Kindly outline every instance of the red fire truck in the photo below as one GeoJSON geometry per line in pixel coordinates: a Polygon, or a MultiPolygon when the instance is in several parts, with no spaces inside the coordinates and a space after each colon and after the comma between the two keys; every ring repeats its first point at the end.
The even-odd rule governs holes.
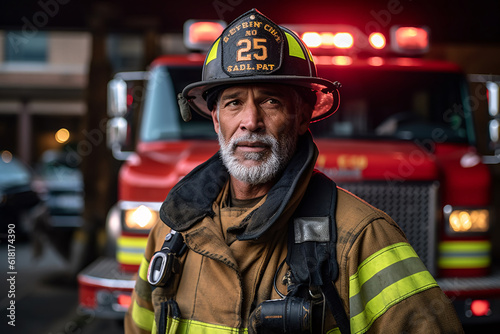
{"type": "MultiPolygon", "coordinates": [[[[288,26],[303,38],[314,56],[319,76],[342,83],[340,107],[336,114],[310,127],[320,152],[316,166],[343,187],[388,213],[399,223],[413,246],[441,287],[452,300],[463,323],[500,321],[500,277],[492,269],[490,232],[495,220],[492,204],[491,173],[477,149],[467,78],[456,65],[420,57],[428,48],[428,30],[420,27],[394,27],[387,36],[377,33],[368,35],[350,26],[296,26],[288,26]]],[[[122,317],[130,302],[130,294],[134,286],[134,277],[141,262],[149,229],[159,221],[158,211],[169,190],[193,168],[210,157],[219,149],[211,121],[193,113],[193,119],[188,123],[182,122],[176,97],[187,84],[199,80],[205,56],[198,51],[189,54],[161,56],[153,62],[144,78],[142,73],[119,73],[110,84],[110,109],[109,144],[117,158],[127,157],[119,173],[119,200],[108,215],[108,235],[116,244],[116,257],[100,258],[79,274],[80,305],[98,317],[122,317]],[[127,118],[134,82],[147,78],[147,85],[140,114],[136,149],[128,155],[121,149],[130,138],[130,122],[127,118]]],[[[186,40],[191,47],[210,44],[221,31],[216,22],[190,22],[184,29],[192,32],[186,40]],[[215,27],[214,35],[207,36],[198,32],[209,33],[215,27]]],[[[490,106],[492,138],[498,142],[498,81],[484,78],[490,106]]]]}

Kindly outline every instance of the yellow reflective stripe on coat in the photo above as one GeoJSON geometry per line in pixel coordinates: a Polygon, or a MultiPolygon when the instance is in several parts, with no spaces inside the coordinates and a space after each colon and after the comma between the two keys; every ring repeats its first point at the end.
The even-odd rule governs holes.
{"type": "Polygon", "coordinates": [[[491,261],[490,253],[491,249],[491,242],[486,240],[474,241],[444,241],[439,244],[439,252],[438,267],[444,269],[473,269],[490,267],[491,261]]]}
{"type": "Polygon", "coordinates": [[[138,327],[147,331],[151,331],[153,327],[154,323],[154,312],[146,308],[139,306],[135,300],[132,306],[132,318],[134,322],[138,327]]]}
{"type": "Polygon", "coordinates": [[[219,325],[210,324],[194,320],[190,320],[175,318],[169,318],[167,321],[167,334],[184,334],[188,333],[205,334],[248,334],[248,328],[242,328],[242,329],[219,325]]]}
{"type": "Polygon", "coordinates": [[[149,266],[149,261],[144,257],[143,256],[139,269],[139,276],[142,280],[147,281],[147,274],[149,266]]]}
{"type": "Polygon", "coordinates": [[[158,332],[157,328],[156,323],[157,322],[153,321],[153,325],[151,331],[152,334],[156,334],[158,332]]]}
{"type": "Polygon", "coordinates": [[[369,329],[373,322],[392,306],[401,301],[419,292],[438,286],[434,279],[413,249],[408,243],[397,243],[378,251],[366,259],[359,265],[356,273],[350,277],[350,289],[349,296],[351,333],[364,333],[369,329]]]}

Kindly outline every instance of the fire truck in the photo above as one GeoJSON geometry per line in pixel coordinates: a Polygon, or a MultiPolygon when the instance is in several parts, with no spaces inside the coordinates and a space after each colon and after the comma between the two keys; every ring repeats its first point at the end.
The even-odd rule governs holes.
{"type": "MultiPolygon", "coordinates": [[[[320,152],[316,167],[339,185],[388,213],[402,227],[410,242],[448,297],[452,300],[463,323],[500,322],[500,276],[492,269],[491,232],[497,217],[492,204],[492,175],[485,158],[478,154],[469,89],[469,79],[456,64],[423,58],[429,47],[429,30],[424,27],[393,27],[387,34],[377,33],[367,34],[354,27],[343,25],[287,25],[305,41],[314,57],[319,76],[342,83],[340,108],[334,115],[310,127],[320,152]]],[[[189,124],[182,121],[176,97],[187,84],[200,80],[205,55],[199,51],[186,54],[161,56],[154,61],[147,72],[118,73],[109,85],[109,113],[108,143],[116,158],[125,160],[119,173],[119,200],[109,213],[107,224],[108,236],[115,247],[115,256],[99,258],[78,275],[80,306],[98,317],[120,318],[128,308],[136,274],[141,263],[150,227],[159,222],[158,209],[172,187],[195,167],[217,152],[218,146],[212,122],[195,113],[189,124]],[[129,115],[134,86],[143,80],[147,82],[140,114],[129,115]],[[123,148],[131,140],[133,118],[138,120],[137,143],[131,153],[123,148]]],[[[188,21],[185,26],[185,41],[190,49],[206,50],[225,27],[221,22],[202,22],[188,21]]],[[[491,119],[489,125],[493,144],[498,143],[498,76],[476,76],[474,81],[484,86],[491,119]]],[[[488,161],[499,162],[493,155],[488,161]]]]}

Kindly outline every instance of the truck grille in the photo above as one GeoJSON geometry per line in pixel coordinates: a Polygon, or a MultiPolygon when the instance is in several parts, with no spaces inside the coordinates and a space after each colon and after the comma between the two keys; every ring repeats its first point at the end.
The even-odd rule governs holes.
{"type": "Polygon", "coordinates": [[[389,182],[375,182],[338,183],[339,186],[351,192],[377,208],[384,211],[392,217],[402,229],[405,233],[409,241],[430,272],[434,275],[436,274],[435,254],[436,252],[436,215],[437,193],[438,186],[437,182],[411,182],[407,181],[400,184],[395,185],[389,182]]]}

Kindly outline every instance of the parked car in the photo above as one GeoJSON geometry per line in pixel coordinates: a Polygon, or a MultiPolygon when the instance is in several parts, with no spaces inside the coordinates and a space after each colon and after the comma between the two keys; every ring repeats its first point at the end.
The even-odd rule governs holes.
{"type": "Polygon", "coordinates": [[[67,155],[65,151],[47,150],[43,155],[36,169],[36,178],[40,189],[43,189],[41,195],[48,209],[48,218],[37,226],[38,230],[45,234],[56,248],[65,258],[69,258],[73,234],[75,231],[83,225],[84,196],[83,175],[78,165],[73,164],[67,159],[67,155]]]}
{"type": "Polygon", "coordinates": [[[83,193],[83,178],[82,173],[78,167],[68,162],[65,158],[66,154],[64,152],[49,150],[44,153],[40,163],[36,170],[38,179],[43,185],[45,190],[44,199],[49,209],[50,217],[50,223],[53,227],[70,228],[81,227],[82,223],[82,215],[84,206],[83,193]]]}
{"type": "Polygon", "coordinates": [[[34,222],[43,210],[36,210],[38,206],[42,206],[43,204],[40,197],[33,187],[33,174],[30,168],[13,156],[11,152],[5,150],[0,152],[0,213],[1,229],[0,234],[2,239],[7,237],[7,228],[13,224],[17,239],[25,237],[30,233],[34,222]]]}

